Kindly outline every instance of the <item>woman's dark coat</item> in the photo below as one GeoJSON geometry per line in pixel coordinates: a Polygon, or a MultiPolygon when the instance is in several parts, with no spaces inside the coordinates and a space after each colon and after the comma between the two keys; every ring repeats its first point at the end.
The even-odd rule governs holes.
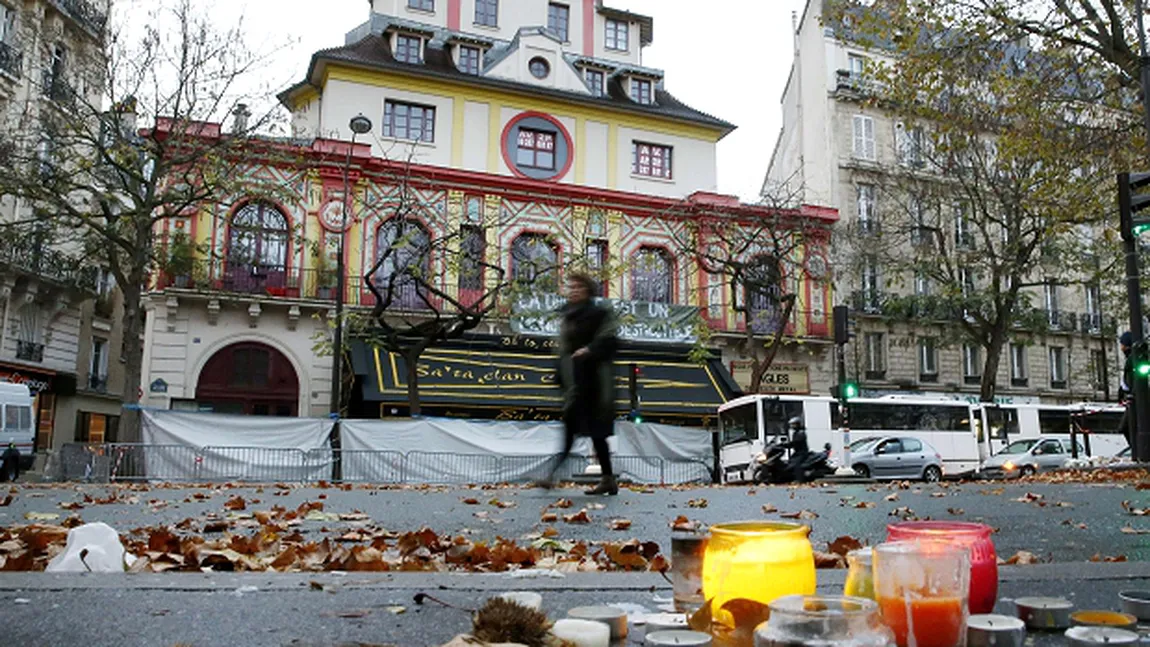
{"type": "Polygon", "coordinates": [[[575,429],[575,434],[595,437],[606,437],[613,434],[616,390],[614,368],[614,359],[618,349],[616,317],[611,309],[589,301],[578,305],[569,305],[564,309],[559,341],[559,362],[558,379],[563,399],[564,420],[575,429]],[[587,348],[589,353],[579,359],[572,356],[580,348],[587,348]]]}

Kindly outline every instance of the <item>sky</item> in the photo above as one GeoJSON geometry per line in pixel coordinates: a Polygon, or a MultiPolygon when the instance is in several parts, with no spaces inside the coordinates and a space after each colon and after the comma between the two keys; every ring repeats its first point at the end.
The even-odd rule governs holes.
{"type": "MultiPolygon", "coordinates": [[[[780,97],[793,60],[792,11],[801,12],[806,0],[607,0],[606,5],[651,16],[654,20],[654,43],[643,52],[643,65],[665,70],[665,88],[686,104],[736,124],[739,128],[720,142],[718,150],[718,191],[755,202],[781,125],[780,97]]],[[[369,0],[196,0],[196,4],[209,4],[221,23],[242,16],[252,37],[276,45],[290,40],[290,45],[277,50],[262,79],[281,88],[302,79],[313,51],[344,44],[344,34],[368,19],[369,0]]],[[[138,5],[148,0],[128,0],[127,5],[138,5]]]]}

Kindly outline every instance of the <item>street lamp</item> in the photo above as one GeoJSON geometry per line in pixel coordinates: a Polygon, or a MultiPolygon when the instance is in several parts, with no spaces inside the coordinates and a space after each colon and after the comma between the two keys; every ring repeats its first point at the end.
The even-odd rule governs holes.
{"type": "Polygon", "coordinates": [[[343,311],[345,287],[345,242],[350,198],[349,193],[349,177],[351,158],[357,136],[368,133],[372,128],[372,123],[363,113],[351,118],[349,124],[352,134],[343,173],[343,200],[336,267],[337,277],[335,313],[336,320],[333,343],[333,357],[330,414],[337,420],[341,413],[342,387],[343,329],[343,311]]]}

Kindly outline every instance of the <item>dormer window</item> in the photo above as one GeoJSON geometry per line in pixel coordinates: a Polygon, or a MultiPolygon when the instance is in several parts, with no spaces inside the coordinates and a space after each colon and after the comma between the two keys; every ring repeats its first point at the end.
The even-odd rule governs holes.
{"type": "Polygon", "coordinates": [[[633,101],[640,104],[649,105],[653,102],[652,87],[652,81],[645,79],[632,78],[631,81],[630,95],[633,101]]]}
{"type": "Polygon", "coordinates": [[[396,36],[395,53],[396,60],[407,63],[416,64],[423,63],[422,54],[423,39],[418,36],[400,33],[396,36]]]}
{"type": "Polygon", "coordinates": [[[598,97],[605,96],[605,73],[601,70],[589,68],[584,68],[584,79],[592,95],[598,97]]]}
{"type": "Polygon", "coordinates": [[[435,11],[435,4],[434,0],[407,0],[407,6],[408,8],[422,11],[433,12],[435,11]]]}
{"type": "Polygon", "coordinates": [[[477,75],[480,73],[482,52],[479,47],[467,45],[460,45],[458,51],[458,69],[467,74],[477,75]]]}
{"type": "Polygon", "coordinates": [[[607,50],[625,51],[629,50],[628,35],[629,26],[627,22],[616,20],[606,19],[606,31],[605,46],[607,50]]]}

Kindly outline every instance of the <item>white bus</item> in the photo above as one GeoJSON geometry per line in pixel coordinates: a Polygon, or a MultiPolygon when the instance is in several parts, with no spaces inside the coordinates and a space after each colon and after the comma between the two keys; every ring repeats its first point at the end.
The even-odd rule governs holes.
{"type": "MultiPolygon", "coordinates": [[[[979,433],[982,426],[978,406],[961,401],[911,396],[886,396],[879,398],[858,398],[850,400],[850,443],[871,437],[890,435],[918,438],[934,447],[942,457],[944,474],[952,476],[976,472],[988,451],[979,433]]],[[[793,416],[802,416],[807,430],[808,443],[812,451],[817,451],[826,443],[830,443],[832,459],[837,465],[844,466],[843,440],[837,400],[828,397],[747,395],[719,407],[720,467],[724,481],[750,480],[753,470],[752,460],[771,440],[787,438],[786,422],[793,416]]]]}
{"type": "Polygon", "coordinates": [[[27,470],[33,462],[35,433],[33,417],[33,398],[27,385],[4,383],[0,383],[0,454],[6,449],[10,443],[14,444],[20,455],[21,469],[27,470]]]}
{"type": "Polygon", "coordinates": [[[1117,455],[1128,446],[1122,427],[1124,408],[1113,403],[1079,403],[1074,405],[1012,404],[997,405],[987,404],[982,405],[983,426],[987,431],[990,452],[994,454],[1010,443],[1019,440],[1029,440],[1044,437],[1055,437],[1066,440],[1070,438],[1072,421],[1078,424],[1077,443],[1088,449],[1091,456],[1110,457],[1117,455]]]}

